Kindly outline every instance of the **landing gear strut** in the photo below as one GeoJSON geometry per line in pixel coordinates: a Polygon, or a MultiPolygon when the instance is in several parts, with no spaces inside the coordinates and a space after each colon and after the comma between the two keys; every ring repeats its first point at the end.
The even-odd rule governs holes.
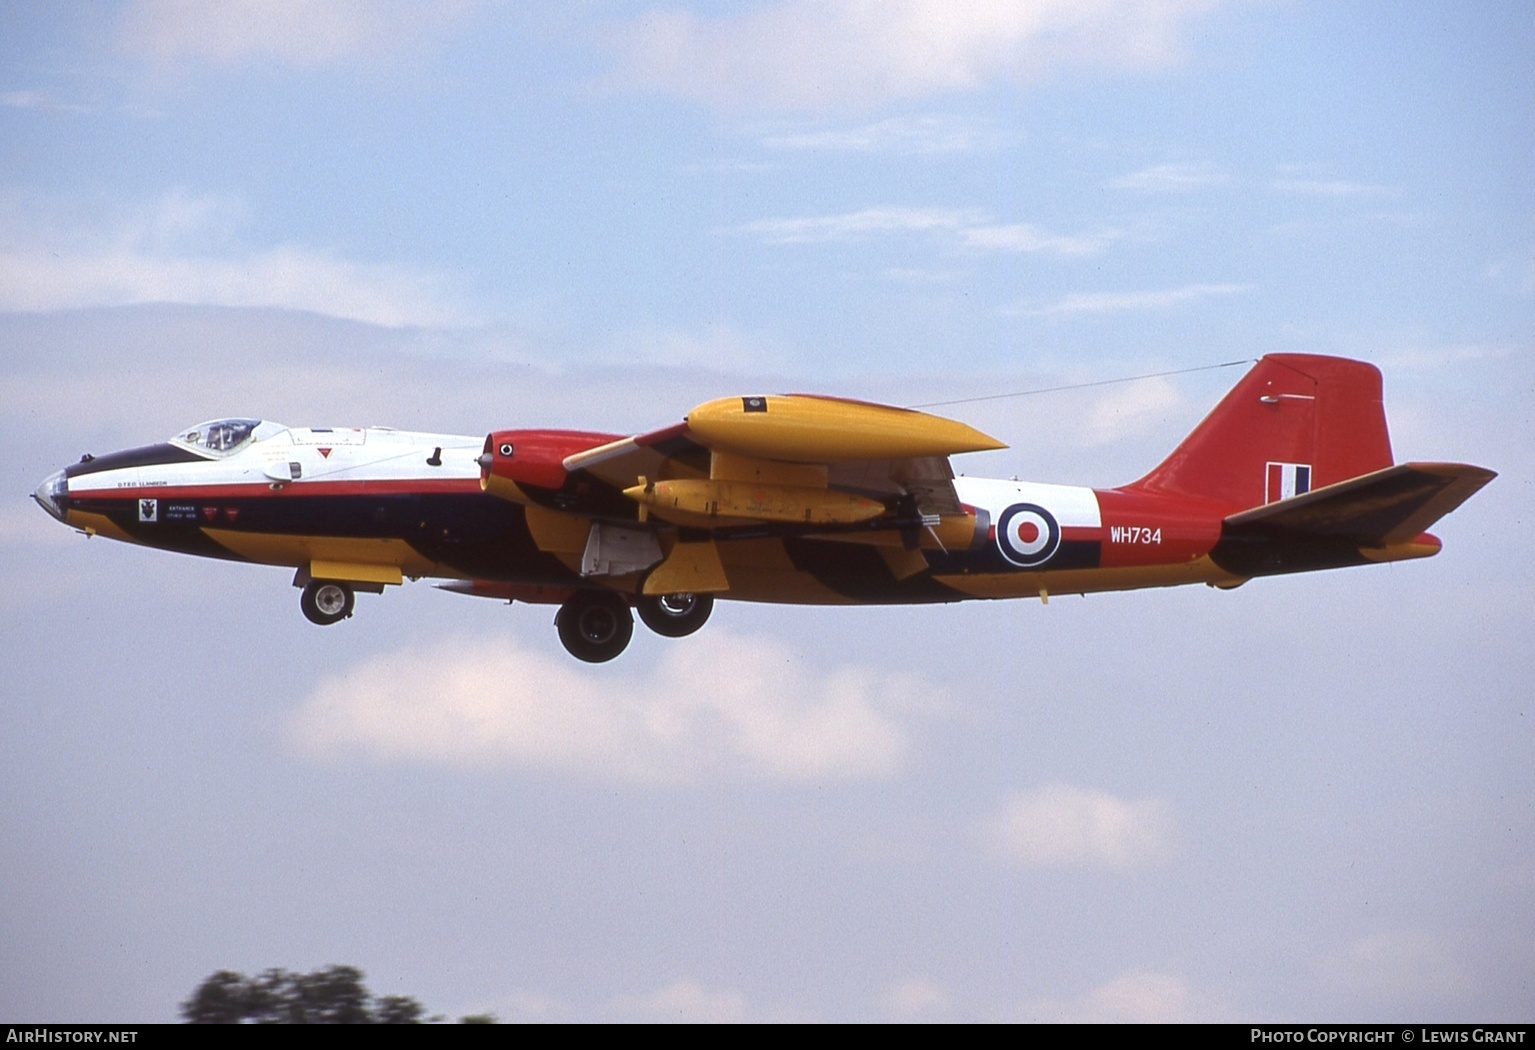
{"type": "Polygon", "coordinates": [[[563,603],[556,616],[556,625],[561,642],[572,656],[589,663],[599,663],[611,660],[621,654],[630,642],[633,632],[633,618],[624,599],[610,591],[578,591],[563,603]]]}
{"type": "Polygon", "coordinates": [[[352,587],[346,583],[334,581],[311,580],[304,588],[301,597],[301,608],[306,618],[318,625],[331,625],[352,615],[355,599],[352,587]]]}
{"type": "Polygon", "coordinates": [[[705,594],[680,593],[675,594],[641,597],[635,605],[640,617],[648,628],[662,636],[672,638],[684,637],[693,633],[703,626],[710,616],[714,602],[712,595],[705,594]]]}

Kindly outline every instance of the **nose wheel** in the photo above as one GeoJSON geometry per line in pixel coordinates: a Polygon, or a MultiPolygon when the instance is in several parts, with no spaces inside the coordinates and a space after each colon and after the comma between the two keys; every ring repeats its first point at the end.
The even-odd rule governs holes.
{"type": "Polygon", "coordinates": [[[624,651],[633,636],[633,618],[626,602],[614,592],[576,592],[561,606],[556,616],[556,625],[561,642],[572,656],[589,663],[600,663],[614,659],[624,651]]]}
{"type": "Polygon", "coordinates": [[[301,608],[307,619],[318,625],[331,625],[352,615],[355,601],[353,589],[344,582],[312,580],[304,588],[301,595],[301,608]]]}

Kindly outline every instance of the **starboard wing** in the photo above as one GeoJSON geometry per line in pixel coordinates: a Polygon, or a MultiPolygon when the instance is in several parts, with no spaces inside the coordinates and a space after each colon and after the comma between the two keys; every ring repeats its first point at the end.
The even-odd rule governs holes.
{"type": "Polygon", "coordinates": [[[660,518],[686,525],[701,525],[701,517],[729,521],[765,521],[809,527],[850,524],[879,517],[892,503],[909,498],[909,508],[924,517],[964,513],[953,487],[948,455],[1006,447],[968,425],[911,409],[813,395],[793,394],[719,399],[696,407],[681,424],[577,452],[564,459],[565,470],[625,493],[660,518]]]}

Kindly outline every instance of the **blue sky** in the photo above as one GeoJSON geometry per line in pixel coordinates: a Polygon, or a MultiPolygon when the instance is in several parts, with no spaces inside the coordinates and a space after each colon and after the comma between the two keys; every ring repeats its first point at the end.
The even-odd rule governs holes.
{"type": "MultiPolygon", "coordinates": [[[[532,14],[512,4],[134,2],[7,6],[0,15],[0,414],[11,503],[0,511],[5,726],[0,743],[0,1017],[13,1020],[162,1020],[212,970],[357,964],[376,989],[509,1019],[1529,1019],[1534,870],[1528,678],[1531,409],[1535,282],[1535,14],[1525,3],[1187,2],[584,4],[532,14]],[[418,585],[369,601],[333,631],[308,626],[281,571],[195,561],[72,537],[20,496],[78,454],[152,441],[192,421],[233,413],[314,425],[379,423],[477,434],[517,425],[649,430],[721,394],[793,388],[910,404],[1211,365],[1277,351],[1341,353],[1381,365],[1397,458],[1474,461],[1503,476],[1438,528],[1446,550],[1431,562],[1206,589],[930,609],[722,608],[706,632],[680,643],[641,638],[616,666],[574,667],[558,648],[545,610],[468,601],[418,585]],[[706,703],[707,683],[745,670],[754,685],[706,703]]],[[[1013,447],[956,463],[968,472],[1110,486],[1151,467],[1238,376],[1227,369],[949,409],[1013,447]]]]}

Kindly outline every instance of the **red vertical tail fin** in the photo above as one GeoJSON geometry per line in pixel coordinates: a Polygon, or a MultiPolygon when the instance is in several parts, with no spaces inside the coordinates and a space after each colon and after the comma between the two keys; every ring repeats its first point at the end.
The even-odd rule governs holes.
{"type": "Polygon", "coordinates": [[[1239,510],[1254,507],[1392,466],[1393,461],[1382,399],[1381,373],[1373,365],[1347,359],[1301,354],[1273,354],[1263,357],[1159,466],[1127,488],[1214,500],[1239,510]]]}

